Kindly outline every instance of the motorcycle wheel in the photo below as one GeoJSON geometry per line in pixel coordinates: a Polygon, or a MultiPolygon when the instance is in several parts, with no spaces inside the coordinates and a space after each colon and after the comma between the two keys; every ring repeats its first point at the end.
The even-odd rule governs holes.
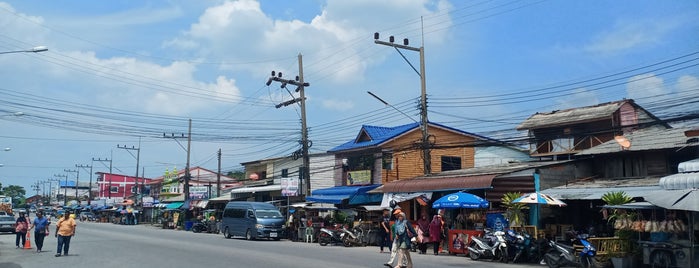
{"type": "Polygon", "coordinates": [[[330,242],[330,238],[328,234],[324,233],[320,233],[319,238],[318,236],[318,241],[321,246],[326,246],[330,242]]]}
{"type": "Polygon", "coordinates": [[[345,236],[342,240],[343,245],[346,247],[350,247],[352,246],[352,242],[351,242],[349,237],[347,236],[345,236]]]}
{"type": "Polygon", "coordinates": [[[193,226],[191,230],[192,230],[192,232],[196,233],[200,233],[202,231],[200,226],[198,225],[194,225],[196,226],[193,226]]]}
{"type": "Polygon", "coordinates": [[[597,266],[595,262],[594,257],[586,256],[587,257],[583,257],[580,259],[582,267],[585,268],[597,268],[597,266]]]}
{"type": "Polygon", "coordinates": [[[548,267],[551,268],[559,268],[558,261],[560,257],[555,256],[553,253],[546,253],[543,259],[548,267]]]}
{"type": "MultiPolygon", "coordinates": [[[[469,257],[473,260],[477,260],[481,258],[483,256],[477,252],[469,250],[469,257]]],[[[476,243],[475,242],[471,242],[471,244],[469,246],[473,248],[478,249],[478,247],[476,243]]]]}

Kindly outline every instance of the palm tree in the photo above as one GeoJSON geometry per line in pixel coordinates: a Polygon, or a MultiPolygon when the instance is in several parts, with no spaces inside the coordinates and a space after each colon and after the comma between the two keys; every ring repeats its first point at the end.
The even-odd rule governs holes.
{"type": "Polygon", "coordinates": [[[508,220],[511,227],[519,226],[523,226],[525,220],[525,216],[522,210],[529,209],[528,205],[521,203],[513,203],[514,200],[522,196],[522,194],[518,192],[508,192],[501,198],[502,206],[506,208],[506,217],[508,220]]]}

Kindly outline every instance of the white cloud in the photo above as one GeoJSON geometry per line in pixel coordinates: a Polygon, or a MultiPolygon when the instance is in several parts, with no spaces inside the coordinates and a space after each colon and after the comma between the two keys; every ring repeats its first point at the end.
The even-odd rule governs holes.
{"type": "Polygon", "coordinates": [[[584,48],[585,51],[604,54],[621,52],[643,46],[651,46],[662,41],[663,37],[682,24],[676,19],[669,19],[665,20],[657,19],[649,19],[647,20],[640,20],[628,21],[622,20],[615,23],[610,30],[602,32],[595,36],[584,48]]]}
{"type": "Polygon", "coordinates": [[[666,87],[662,78],[658,77],[653,74],[644,74],[635,76],[629,79],[629,82],[626,86],[626,92],[628,98],[634,99],[640,102],[644,102],[643,98],[644,99],[655,97],[655,98],[667,96],[668,94],[672,93],[671,89],[666,87]]]}
{"type": "Polygon", "coordinates": [[[684,75],[679,78],[678,77],[678,81],[676,85],[676,90],[678,94],[694,92],[696,95],[698,91],[699,93],[699,78],[689,75],[684,75]]]}
{"type": "MultiPolygon", "coordinates": [[[[290,61],[278,59],[288,59],[300,53],[304,54],[304,73],[315,78],[326,78],[338,83],[349,83],[362,80],[363,74],[368,65],[383,58],[376,56],[391,53],[390,49],[378,49],[371,39],[373,32],[386,27],[388,22],[393,26],[405,21],[405,18],[415,18],[436,12],[430,9],[438,8],[443,12],[451,8],[446,1],[418,0],[362,1],[329,1],[321,12],[309,21],[276,19],[262,11],[259,2],[251,0],[227,1],[217,6],[208,8],[182,35],[163,43],[167,46],[177,47],[184,50],[201,49],[195,53],[204,57],[220,59],[225,63],[221,68],[249,72],[255,75],[261,75],[260,70],[277,70],[286,73],[297,73],[295,65],[283,65],[290,61]],[[263,59],[272,59],[266,63],[263,59]]],[[[444,33],[438,32],[431,35],[430,42],[440,42],[444,37],[444,33]]],[[[412,23],[408,32],[418,33],[414,26],[420,24],[412,23]]],[[[399,34],[407,29],[395,29],[399,34]]],[[[445,26],[450,25],[450,20],[446,18],[445,26]]]]}

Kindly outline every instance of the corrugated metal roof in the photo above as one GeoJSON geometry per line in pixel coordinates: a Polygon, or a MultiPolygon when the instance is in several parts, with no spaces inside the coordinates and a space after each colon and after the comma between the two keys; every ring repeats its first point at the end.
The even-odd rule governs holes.
{"type": "Polygon", "coordinates": [[[611,116],[616,111],[626,102],[634,102],[631,100],[622,100],[591,106],[574,108],[563,110],[558,110],[546,113],[537,113],[533,115],[516,127],[517,130],[523,130],[560,125],[569,125],[581,122],[586,122],[611,116]]]}
{"type": "Polygon", "coordinates": [[[632,197],[641,197],[649,191],[662,190],[658,184],[659,178],[648,177],[650,178],[632,179],[606,180],[583,181],[569,184],[565,186],[561,186],[543,190],[540,192],[560,199],[573,200],[595,200],[600,199],[605,193],[622,191],[632,197]]]}
{"type": "Polygon", "coordinates": [[[631,143],[631,147],[625,150],[613,139],[602,144],[596,146],[589,149],[583,150],[575,155],[595,155],[613,153],[624,151],[641,151],[665,149],[675,148],[679,148],[687,146],[697,146],[697,144],[689,145],[686,142],[688,138],[683,133],[688,129],[684,128],[675,128],[667,129],[657,126],[659,127],[651,127],[638,130],[632,132],[624,135],[631,143]]]}
{"type": "Polygon", "coordinates": [[[693,172],[695,173],[680,173],[671,175],[661,178],[659,184],[661,188],[668,190],[686,189],[699,188],[699,173],[693,172]]]}
{"type": "Polygon", "coordinates": [[[444,178],[418,179],[410,179],[394,181],[383,184],[383,191],[390,193],[405,193],[429,191],[443,191],[454,190],[477,189],[484,189],[491,188],[491,184],[494,177],[498,176],[500,174],[492,174],[488,175],[462,176],[444,178]]]}
{"type": "MultiPolygon", "coordinates": [[[[419,129],[420,125],[419,123],[411,123],[405,125],[390,127],[363,125],[356,138],[343,144],[329,150],[328,152],[336,152],[370,147],[379,145],[394,139],[412,130],[419,129]],[[366,141],[358,141],[362,134],[365,133],[369,136],[370,140],[366,141]]],[[[500,141],[490,138],[443,125],[437,123],[429,122],[428,125],[432,127],[436,127],[474,137],[481,140],[496,142],[500,143],[500,141]]]]}
{"type": "Polygon", "coordinates": [[[699,172],[699,158],[697,159],[695,159],[683,162],[678,165],[678,172],[682,173],[683,172],[699,172]]]}

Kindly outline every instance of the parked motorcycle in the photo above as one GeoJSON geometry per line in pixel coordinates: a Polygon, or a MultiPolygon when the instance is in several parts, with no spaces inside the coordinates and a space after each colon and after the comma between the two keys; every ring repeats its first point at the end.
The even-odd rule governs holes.
{"type": "Polygon", "coordinates": [[[191,228],[192,232],[196,233],[207,232],[209,231],[208,224],[207,224],[203,222],[195,222],[191,228]]]}
{"type": "Polygon", "coordinates": [[[321,228],[318,237],[318,241],[321,246],[325,246],[329,244],[336,244],[343,243],[342,239],[340,235],[341,233],[341,228],[329,229],[331,228],[321,228]]]}
{"type": "Polygon", "coordinates": [[[365,233],[363,229],[358,226],[353,228],[349,231],[344,225],[340,231],[340,236],[344,246],[346,247],[357,246],[366,246],[365,238],[365,233]]]}
{"type": "Polygon", "coordinates": [[[596,254],[596,250],[592,244],[587,239],[590,237],[586,234],[578,234],[574,232],[574,243],[578,243],[584,247],[577,257],[573,245],[565,245],[554,241],[550,241],[551,250],[543,256],[547,265],[551,268],[556,268],[566,266],[573,266],[586,268],[593,267],[597,267],[594,257],[596,254]]]}
{"type": "Polygon", "coordinates": [[[512,263],[540,263],[543,259],[543,255],[547,252],[546,250],[548,242],[546,239],[542,239],[534,240],[531,235],[525,232],[517,233],[512,230],[508,230],[506,233],[506,239],[508,242],[509,254],[512,258],[512,263]]]}
{"type": "Polygon", "coordinates": [[[505,239],[505,233],[501,231],[492,232],[486,228],[484,237],[472,237],[471,242],[468,247],[469,257],[473,260],[478,260],[482,258],[489,258],[503,262],[507,262],[509,258],[507,243],[505,239]]]}

